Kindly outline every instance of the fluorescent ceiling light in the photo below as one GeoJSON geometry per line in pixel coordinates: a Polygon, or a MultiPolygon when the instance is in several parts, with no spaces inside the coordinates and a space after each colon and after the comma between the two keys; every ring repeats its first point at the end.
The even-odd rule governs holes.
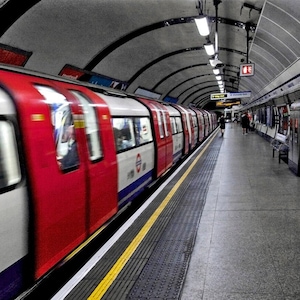
{"type": "Polygon", "coordinates": [[[199,18],[195,19],[195,22],[200,35],[203,36],[208,36],[210,32],[210,31],[207,18],[206,16],[200,16],[199,18]]]}
{"type": "Polygon", "coordinates": [[[220,74],[220,69],[216,68],[214,68],[213,71],[214,74],[216,75],[220,74]]]}
{"type": "Polygon", "coordinates": [[[218,81],[222,79],[221,75],[217,75],[219,76],[216,76],[216,78],[218,81]]]}
{"type": "Polygon", "coordinates": [[[205,52],[206,50],[207,55],[211,56],[215,54],[215,52],[214,45],[211,43],[207,44],[204,44],[205,52]]]}
{"type": "Polygon", "coordinates": [[[222,80],[218,80],[217,82],[219,85],[223,84],[222,80]]]}

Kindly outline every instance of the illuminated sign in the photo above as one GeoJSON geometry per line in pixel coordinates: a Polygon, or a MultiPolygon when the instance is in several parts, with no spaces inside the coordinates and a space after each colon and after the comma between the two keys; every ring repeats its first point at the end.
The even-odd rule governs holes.
{"type": "Polygon", "coordinates": [[[253,76],[254,74],[254,64],[252,63],[248,64],[241,64],[240,67],[240,75],[241,77],[246,76],[253,76]]]}
{"type": "Polygon", "coordinates": [[[234,105],[239,105],[242,103],[239,101],[231,102],[227,102],[217,101],[216,103],[216,107],[230,107],[234,105]]]}
{"type": "Polygon", "coordinates": [[[235,92],[225,93],[211,94],[210,100],[214,100],[231,99],[244,98],[252,96],[250,91],[246,91],[244,92],[235,92]]]}
{"type": "Polygon", "coordinates": [[[227,93],[220,93],[216,94],[211,94],[211,100],[218,100],[227,98],[227,93]]]}

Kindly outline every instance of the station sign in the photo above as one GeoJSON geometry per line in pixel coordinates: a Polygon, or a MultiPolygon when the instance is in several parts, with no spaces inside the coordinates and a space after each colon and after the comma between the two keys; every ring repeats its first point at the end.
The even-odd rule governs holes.
{"type": "Polygon", "coordinates": [[[231,99],[244,98],[251,97],[251,93],[250,91],[246,91],[244,92],[237,92],[223,93],[211,94],[210,100],[222,100],[231,99]]]}
{"type": "Polygon", "coordinates": [[[240,76],[242,77],[249,76],[253,76],[254,74],[254,65],[253,63],[250,63],[246,64],[241,64],[240,67],[240,76]]]}

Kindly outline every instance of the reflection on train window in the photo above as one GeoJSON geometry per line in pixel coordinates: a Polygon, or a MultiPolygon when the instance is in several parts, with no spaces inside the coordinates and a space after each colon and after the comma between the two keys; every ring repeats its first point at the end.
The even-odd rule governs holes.
{"type": "Polygon", "coordinates": [[[0,189],[6,187],[10,186],[17,183],[21,181],[21,174],[17,149],[16,139],[14,129],[11,123],[7,121],[0,121],[0,142],[1,140],[0,147],[0,189]]]}
{"type": "Polygon", "coordinates": [[[115,140],[115,144],[118,152],[119,151],[129,149],[135,146],[135,139],[134,130],[133,119],[131,118],[122,117],[120,118],[113,118],[112,120],[115,140]]]}
{"type": "Polygon", "coordinates": [[[103,157],[103,154],[100,140],[99,135],[99,127],[96,113],[95,108],[91,103],[89,99],[81,93],[77,91],[71,91],[78,99],[80,102],[83,108],[85,125],[85,131],[88,143],[88,145],[90,160],[93,161],[98,160],[103,157]]]}
{"type": "Polygon", "coordinates": [[[140,145],[153,141],[152,133],[150,123],[150,121],[148,117],[135,117],[134,119],[135,135],[136,145],[140,145]]]}
{"type": "Polygon", "coordinates": [[[65,96],[59,93],[52,88],[46,86],[36,85],[37,90],[44,96],[45,102],[49,105],[51,113],[51,119],[53,127],[54,134],[53,134],[55,143],[58,166],[65,172],[71,171],[78,168],[79,163],[79,159],[76,139],[76,135],[73,118],[71,111],[70,105],[65,96]]]}

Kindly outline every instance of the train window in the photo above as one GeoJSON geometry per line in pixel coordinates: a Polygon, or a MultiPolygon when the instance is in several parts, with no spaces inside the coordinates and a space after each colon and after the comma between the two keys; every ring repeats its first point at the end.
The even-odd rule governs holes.
{"type": "Polygon", "coordinates": [[[153,141],[152,133],[150,123],[150,121],[148,117],[136,117],[134,120],[135,131],[136,137],[136,143],[137,145],[141,145],[151,141],[153,141]]]}
{"type": "Polygon", "coordinates": [[[163,121],[164,119],[163,114],[160,107],[154,103],[153,105],[155,109],[156,115],[157,113],[157,118],[158,126],[159,130],[160,138],[164,138],[164,126],[163,121]]]}
{"type": "Polygon", "coordinates": [[[176,117],[175,120],[176,120],[176,124],[177,130],[178,132],[182,132],[183,131],[182,122],[181,118],[180,117],[176,117]]]}
{"type": "Polygon", "coordinates": [[[134,131],[134,129],[133,118],[121,117],[119,118],[113,118],[112,121],[113,129],[114,131],[115,143],[117,151],[118,152],[134,147],[136,145],[134,131]]]}
{"type": "Polygon", "coordinates": [[[36,85],[37,90],[43,95],[47,104],[49,105],[51,113],[51,119],[53,127],[54,135],[54,139],[56,148],[56,152],[58,165],[63,172],[68,172],[78,168],[79,164],[79,159],[76,138],[76,134],[74,125],[73,116],[71,111],[70,104],[64,96],[52,88],[47,86],[36,85]]]}
{"type": "Polygon", "coordinates": [[[99,135],[99,127],[96,113],[95,109],[93,105],[88,98],[81,93],[77,91],[71,91],[78,99],[80,102],[83,108],[85,124],[85,131],[88,143],[89,154],[90,158],[91,161],[95,161],[98,160],[103,157],[103,154],[100,140],[99,135]]]}
{"type": "Polygon", "coordinates": [[[168,137],[169,135],[168,128],[167,128],[166,113],[164,112],[162,113],[163,117],[163,121],[164,127],[165,136],[168,137]]]}
{"type": "Polygon", "coordinates": [[[159,131],[161,139],[162,138],[164,138],[164,134],[163,121],[162,115],[161,111],[157,111],[157,116],[159,131]]]}
{"type": "Polygon", "coordinates": [[[197,120],[195,115],[193,115],[192,118],[193,127],[197,127],[197,120]]]}
{"type": "Polygon", "coordinates": [[[177,130],[176,121],[174,117],[170,117],[171,125],[172,134],[176,134],[177,132],[177,130]]]}
{"type": "Polygon", "coordinates": [[[16,139],[14,130],[13,126],[10,122],[6,121],[0,121],[0,142],[1,140],[0,147],[0,189],[6,187],[13,185],[21,181],[21,174],[17,149],[16,139]]]}

